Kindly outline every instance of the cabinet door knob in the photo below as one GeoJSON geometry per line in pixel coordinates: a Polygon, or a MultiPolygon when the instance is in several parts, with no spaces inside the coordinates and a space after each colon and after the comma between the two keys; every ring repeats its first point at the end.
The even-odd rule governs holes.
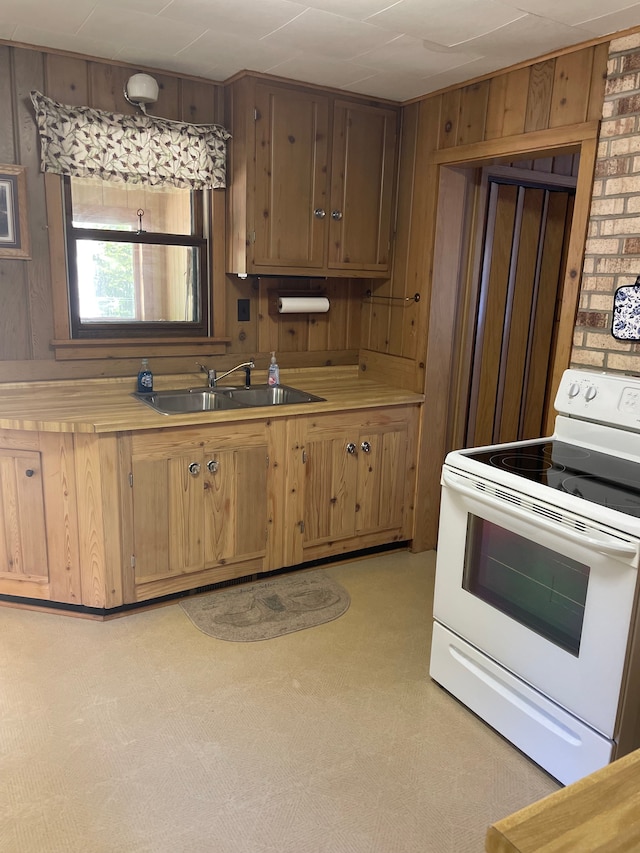
{"type": "Polygon", "coordinates": [[[367,441],[363,441],[361,445],[361,448],[363,452],[368,453],[371,451],[371,444],[367,441]]]}
{"type": "Polygon", "coordinates": [[[324,219],[326,215],[326,211],[324,209],[320,208],[316,208],[315,210],[314,208],[314,216],[319,219],[324,219]]]}
{"type": "Polygon", "coordinates": [[[346,452],[349,454],[355,454],[356,450],[356,445],[353,443],[348,443],[346,447],[346,452]]]}
{"type": "Polygon", "coordinates": [[[33,469],[28,468],[28,469],[25,470],[25,475],[29,478],[34,476],[35,472],[33,469]]]}
{"type": "Polygon", "coordinates": [[[343,213],[339,210],[338,211],[337,209],[332,211],[331,215],[332,219],[336,221],[340,221],[343,217],[343,213]]]}
{"type": "Polygon", "coordinates": [[[200,471],[200,463],[196,462],[193,462],[189,464],[188,468],[189,472],[192,476],[196,476],[200,471]]]}
{"type": "Polygon", "coordinates": [[[210,473],[216,473],[218,470],[219,465],[218,461],[214,460],[209,460],[207,463],[207,467],[210,473]]]}

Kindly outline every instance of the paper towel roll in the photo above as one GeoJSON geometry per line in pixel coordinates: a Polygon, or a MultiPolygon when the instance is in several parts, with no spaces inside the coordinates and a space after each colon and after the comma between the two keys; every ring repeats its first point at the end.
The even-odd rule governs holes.
{"type": "Polygon", "coordinates": [[[280,297],[278,301],[278,312],[283,314],[296,313],[325,313],[329,311],[330,305],[329,299],[325,297],[280,297]]]}

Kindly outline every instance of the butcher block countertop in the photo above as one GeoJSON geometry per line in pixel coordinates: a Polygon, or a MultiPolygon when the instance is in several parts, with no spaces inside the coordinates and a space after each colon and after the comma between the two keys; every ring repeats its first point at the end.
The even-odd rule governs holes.
{"type": "MultiPolygon", "coordinates": [[[[0,429],[95,433],[155,429],[188,425],[231,422],[241,420],[287,417],[297,415],[413,404],[423,402],[423,395],[362,378],[356,366],[281,370],[282,383],[324,398],[326,402],[316,402],[294,405],[260,407],[222,411],[191,413],[183,415],[162,415],[130,395],[136,390],[136,378],[127,378],[11,383],[0,385],[0,429]]],[[[189,374],[177,376],[154,376],[154,390],[196,387],[207,387],[204,375],[189,374]]],[[[252,384],[266,383],[266,371],[256,370],[252,374],[252,384]]],[[[243,374],[238,373],[229,384],[239,384],[243,374]]]]}
{"type": "Polygon", "coordinates": [[[485,846],[487,853],[637,853],[640,849],[640,749],[494,824],[488,829],[485,846]]]}

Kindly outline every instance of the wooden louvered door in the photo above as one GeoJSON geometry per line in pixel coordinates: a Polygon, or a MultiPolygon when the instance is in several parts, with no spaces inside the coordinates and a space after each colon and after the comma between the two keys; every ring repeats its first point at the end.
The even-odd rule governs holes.
{"type": "Polygon", "coordinates": [[[550,187],[490,181],[489,186],[485,239],[472,368],[470,402],[465,445],[474,446],[539,437],[543,429],[556,311],[566,263],[567,240],[573,209],[573,191],[563,187],[550,187]]]}

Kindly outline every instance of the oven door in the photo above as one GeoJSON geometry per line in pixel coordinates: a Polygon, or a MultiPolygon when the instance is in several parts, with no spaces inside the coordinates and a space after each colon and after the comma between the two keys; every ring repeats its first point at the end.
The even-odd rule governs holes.
{"type": "Polygon", "coordinates": [[[506,488],[444,466],[434,605],[434,618],[477,649],[607,737],[613,738],[636,586],[639,542],[631,537],[506,488]]]}

